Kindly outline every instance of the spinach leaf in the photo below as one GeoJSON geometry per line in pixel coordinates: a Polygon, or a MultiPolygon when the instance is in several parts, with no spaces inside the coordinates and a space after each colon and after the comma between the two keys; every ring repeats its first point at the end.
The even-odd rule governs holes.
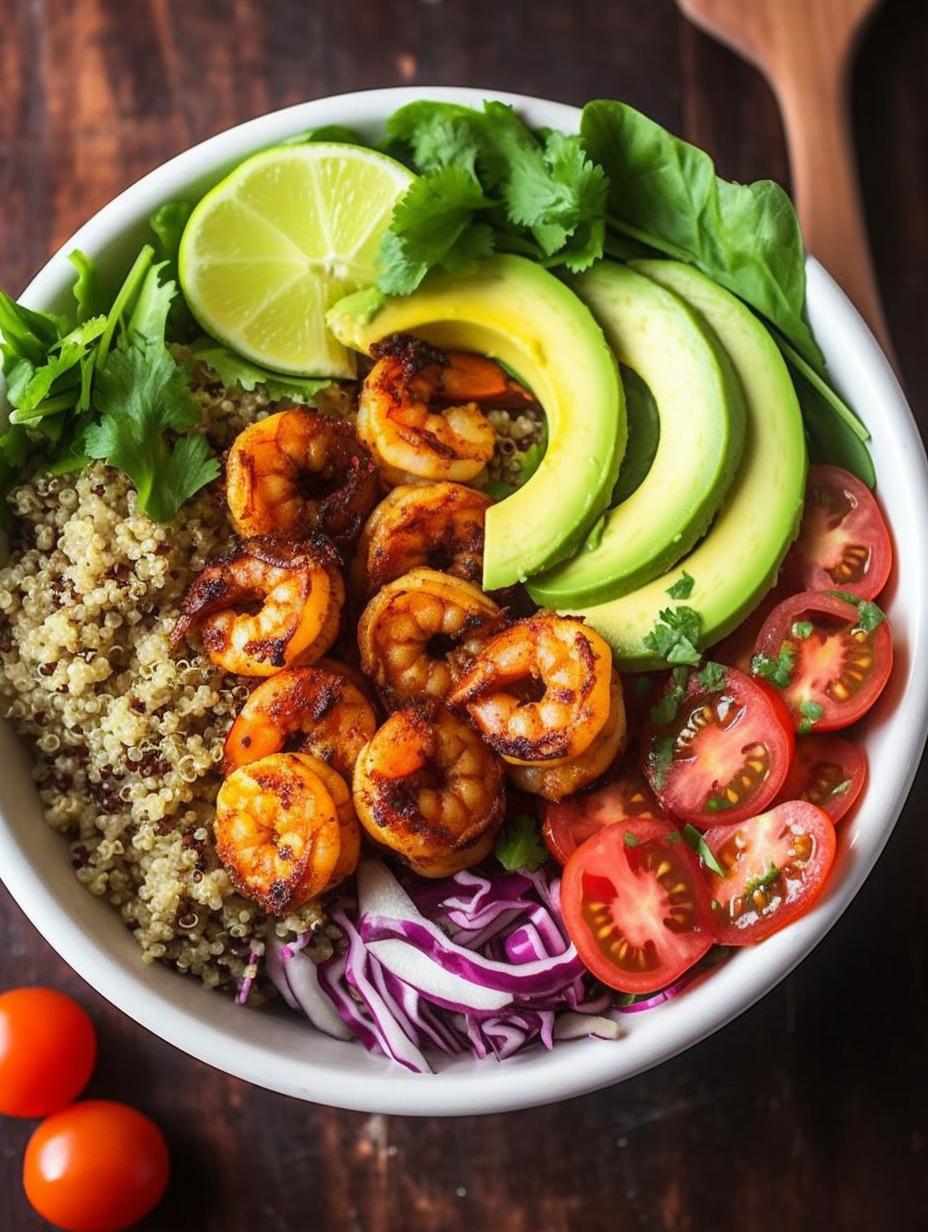
{"type": "Polygon", "coordinates": [[[804,251],[796,214],[787,193],[772,180],[741,185],[717,178],[711,158],[703,151],[673,136],[664,128],[625,103],[601,100],[586,104],[580,129],[590,157],[604,169],[609,181],[608,222],[614,229],[671,257],[690,263],[744,300],[774,324],[813,368],[824,373],[824,360],[804,317],[805,289],[804,251]]]}

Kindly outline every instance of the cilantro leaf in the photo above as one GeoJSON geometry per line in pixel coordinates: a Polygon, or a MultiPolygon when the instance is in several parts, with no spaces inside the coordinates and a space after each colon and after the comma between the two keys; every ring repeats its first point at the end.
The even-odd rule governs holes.
{"type": "Polygon", "coordinates": [[[78,272],[72,290],[75,301],[76,319],[74,323],[79,324],[93,317],[106,314],[107,305],[95,262],[80,250],[76,249],[69,254],[68,258],[78,272]]]}
{"type": "Polygon", "coordinates": [[[674,745],[674,737],[671,733],[652,740],[648,754],[649,760],[652,770],[653,785],[659,790],[663,787],[672,762],[674,745]]]}
{"type": "Polygon", "coordinates": [[[46,414],[71,409],[78,400],[81,381],[80,367],[89,347],[102,335],[107,319],[99,315],[78,325],[49,349],[44,363],[31,369],[28,380],[19,379],[11,385],[7,395],[14,410],[9,418],[11,423],[29,422],[46,414]],[[67,377],[72,387],[71,395],[53,405],[46,401],[56,385],[62,393],[59,382],[67,377]]]}
{"type": "Polygon", "coordinates": [[[170,522],[182,504],[199,489],[219,475],[219,465],[202,434],[171,442],[166,435],[167,431],[182,432],[198,423],[198,410],[183,369],[177,365],[160,341],[135,338],[125,347],[114,350],[96,377],[95,403],[102,419],[86,429],[85,445],[88,456],[102,459],[128,474],[138,490],[138,507],[156,521],[170,522]]]}
{"type": "Polygon", "coordinates": [[[704,836],[693,824],[687,823],[683,829],[683,837],[689,847],[696,852],[709,870],[721,877],[726,876],[726,872],[719,862],[704,836]]]}
{"type": "Polygon", "coordinates": [[[262,386],[272,401],[286,400],[307,405],[313,405],[317,394],[332,383],[328,378],[301,377],[275,373],[256,365],[209,338],[202,337],[190,347],[191,355],[212,370],[227,389],[238,387],[249,393],[262,386]]]}
{"type": "Polygon", "coordinates": [[[701,657],[697,645],[701,632],[701,617],[694,609],[681,605],[674,609],[663,609],[654,628],[644,639],[644,646],[670,665],[683,664],[698,665],[701,657]]]}
{"type": "Polygon", "coordinates": [[[871,601],[861,601],[858,606],[858,628],[866,632],[872,632],[885,621],[885,615],[879,606],[871,601]]]}
{"type": "Polygon", "coordinates": [[[505,823],[497,836],[494,848],[494,855],[502,866],[508,871],[520,871],[531,872],[536,870],[546,863],[549,857],[548,852],[541,838],[536,821],[533,817],[526,813],[521,813],[505,823]]]}
{"type": "Polygon", "coordinates": [[[623,837],[624,845],[630,847],[635,847],[639,845],[639,840],[633,832],[626,831],[623,837]]]}
{"type": "Polygon", "coordinates": [[[802,734],[807,734],[824,713],[824,707],[819,703],[810,699],[803,699],[798,706],[801,720],[797,730],[802,734]]]}
{"type": "Polygon", "coordinates": [[[407,147],[411,155],[410,161],[419,172],[427,175],[441,170],[448,166],[460,167],[477,178],[477,161],[483,142],[480,129],[481,113],[462,105],[426,100],[418,100],[399,109],[387,120],[386,129],[389,137],[407,147]]]}
{"type": "Polygon", "coordinates": [[[656,704],[650,708],[649,715],[650,721],[656,725],[664,725],[672,722],[676,716],[679,706],[685,695],[689,676],[689,669],[685,666],[678,666],[673,669],[672,675],[656,704]]]}
{"type": "Polygon", "coordinates": [[[791,682],[796,653],[795,648],[791,642],[784,641],[776,657],[771,657],[763,653],[755,654],[752,659],[751,666],[752,674],[767,680],[776,686],[785,689],[791,682]]]}
{"type": "Polygon", "coordinates": [[[673,599],[686,599],[690,597],[694,584],[694,578],[684,569],[681,576],[672,586],[667,589],[666,593],[673,599]]]}
{"type": "Polygon", "coordinates": [[[814,625],[808,621],[795,621],[792,626],[792,632],[793,636],[800,640],[806,640],[811,636],[814,630],[814,625]]]}
{"type": "Polygon", "coordinates": [[[699,683],[708,692],[718,692],[724,687],[726,676],[726,666],[714,661],[707,661],[696,677],[699,683]]]}

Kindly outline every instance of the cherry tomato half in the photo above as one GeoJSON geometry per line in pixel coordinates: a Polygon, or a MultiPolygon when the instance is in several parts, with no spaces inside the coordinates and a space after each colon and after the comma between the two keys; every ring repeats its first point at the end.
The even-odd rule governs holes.
{"type": "Polygon", "coordinates": [[[140,1220],[158,1204],[165,1190],[169,1174],[169,1152],[160,1130],[147,1116],[121,1103],[94,1100],[75,1103],[45,1120],[34,1132],[25,1151],[23,1180],[28,1200],[42,1217],[68,1232],[119,1232],[140,1220]]]}
{"type": "Polygon", "coordinates": [[[762,811],[777,796],[788,772],[794,744],[789,715],[773,692],[734,668],[726,668],[720,689],[712,691],[701,684],[696,671],[689,674],[685,693],[671,722],[647,724],[642,739],[643,768],[651,788],[664,811],[704,828],[726,821],[734,822],[762,811]]]}
{"type": "Polygon", "coordinates": [[[784,574],[796,590],[842,590],[864,599],[874,599],[887,583],[892,564],[892,550],[889,532],[876,500],[866,485],[848,471],[828,464],[810,467],[807,480],[805,508],[798,538],[785,563],[784,574]]]}
{"type": "Polygon", "coordinates": [[[567,930],[588,970],[606,985],[626,993],[645,994],[667,986],[703,957],[713,943],[713,926],[705,885],[697,860],[672,823],[662,820],[631,819],[620,825],[607,825],[582,844],[567,861],[561,885],[561,904],[567,930]]]}
{"type": "Polygon", "coordinates": [[[557,861],[563,865],[581,844],[605,826],[638,818],[649,819],[661,817],[660,808],[638,767],[630,759],[617,778],[598,790],[555,803],[549,803],[544,807],[542,833],[548,849],[557,861]]]}
{"type": "Polygon", "coordinates": [[[834,824],[823,810],[805,801],[791,801],[779,805],[740,824],[719,826],[706,832],[705,839],[726,874],[723,878],[707,870],[709,894],[715,921],[716,938],[722,945],[739,946],[761,941],[807,911],[821,893],[834,859],[836,844],[834,824]]]}
{"type": "Polygon", "coordinates": [[[29,987],[10,990],[0,995],[0,1114],[22,1117],[38,1117],[60,1109],[77,1097],[89,1081],[96,1060],[96,1040],[94,1028],[85,1011],[68,996],[48,988],[29,987]]]}
{"type": "Polygon", "coordinates": [[[750,676],[752,658],[757,637],[767,617],[777,604],[792,593],[778,585],[764,596],[758,605],[730,634],[707,653],[707,658],[735,668],[750,676]]]}
{"type": "Polygon", "coordinates": [[[780,801],[799,800],[807,801],[824,810],[835,824],[848,813],[863,789],[867,776],[867,760],[863,749],[835,734],[812,734],[798,738],[792,766],[780,795],[780,801]]]}
{"type": "Polygon", "coordinates": [[[889,622],[885,620],[870,632],[860,627],[858,607],[831,594],[805,591],[782,602],[771,613],[760,632],[755,649],[770,661],[781,660],[783,677],[774,683],[786,704],[798,731],[830,731],[843,728],[857,721],[874,704],[887,682],[892,667],[893,651],[889,622]]]}

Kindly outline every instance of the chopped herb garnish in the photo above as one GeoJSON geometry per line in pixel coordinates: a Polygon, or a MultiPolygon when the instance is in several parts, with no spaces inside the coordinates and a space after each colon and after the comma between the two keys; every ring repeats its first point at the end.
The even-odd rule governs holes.
{"type": "Polygon", "coordinates": [[[811,621],[795,621],[792,626],[792,635],[798,639],[805,640],[809,638],[815,629],[811,621]]]}
{"type": "Polygon", "coordinates": [[[671,586],[667,589],[666,593],[673,599],[685,599],[689,598],[692,592],[694,584],[694,578],[684,570],[681,577],[671,586]]]}
{"type": "Polygon", "coordinates": [[[681,840],[682,836],[679,831],[675,830],[666,836],[668,842],[677,842],[681,840]]]}
{"type": "Polygon", "coordinates": [[[533,872],[546,863],[549,857],[548,852],[540,835],[535,819],[527,813],[517,815],[503,825],[496,839],[494,850],[495,857],[507,871],[518,871],[533,872]]]}
{"type": "Polygon", "coordinates": [[[688,846],[698,854],[708,869],[720,877],[724,877],[726,873],[702,833],[694,826],[688,823],[683,830],[683,836],[688,846]]]}
{"type": "Polygon", "coordinates": [[[851,779],[846,779],[833,787],[828,794],[827,798],[832,799],[847,792],[851,786],[851,779]]]}
{"type": "Polygon", "coordinates": [[[701,618],[698,612],[687,606],[663,609],[654,628],[644,639],[644,646],[670,665],[681,664],[698,665],[701,657],[697,645],[701,632],[701,618]]]}
{"type": "Polygon", "coordinates": [[[630,847],[636,847],[639,843],[639,839],[633,833],[626,831],[624,834],[624,845],[630,847]]]}
{"type": "Polygon", "coordinates": [[[780,869],[773,862],[765,873],[754,877],[747,880],[744,887],[743,894],[746,897],[750,897],[759,889],[765,888],[772,884],[780,875],[780,869]]]}
{"type": "Polygon", "coordinates": [[[751,670],[753,674],[769,681],[777,687],[786,688],[791,682],[796,652],[795,647],[788,641],[784,641],[777,656],[774,658],[762,653],[754,655],[751,664],[751,670]]]}
{"type": "Polygon", "coordinates": [[[674,735],[665,735],[652,740],[649,755],[653,777],[653,784],[658,790],[663,787],[672,762],[674,745],[674,735]]]}
{"type": "Polygon", "coordinates": [[[824,710],[823,706],[819,703],[809,699],[803,699],[799,705],[799,711],[801,718],[798,730],[802,734],[807,734],[818,720],[822,717],[824,710]]]}
{"type": "Polygon", "coordinates": [[[882,624],[885,619],[885,615],[878,605],[870,601],[862,601],[858,607],[858,628],[868,633],[872,632],[882,624]]]}
{"type": "Polygon", "coordinates": [[[667,684],[659,700],[649,711],[649,717],[652,723],[659,725],[666,725],[675,719],[679,705],[686,693],[689,671],[686,666],[678,666],[673,669],[671,680],[667,684]]]}
{"type": "Polygon", "coordinates": [[[706,662],[697,675],[698,682],[707,692],[718,692],[724,687],[726,669],[724,665],[711,660],[706,662]]]}

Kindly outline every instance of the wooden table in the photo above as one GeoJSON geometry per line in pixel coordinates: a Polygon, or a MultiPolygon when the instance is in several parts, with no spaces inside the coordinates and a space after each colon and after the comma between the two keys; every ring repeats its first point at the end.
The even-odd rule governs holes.
{"type": "MultiPolygon", "coordinates": [[[[553,1232],[640,1229],[912,1229],[928,1226],[928,927],[920,915],[928,873],[928,778],[923,773],[887,852],[849,911],[802,968],[732,1026],[685,1055],[623,1086],[558,1106],[509,1116],[428,1122],[352,1114],[305,1105],[248,1087],[169,1048],[110,1008],[60,962],[5,895],[0,900],[0,986],[42,981],[72,992],[88,1006],[101,1029],[102,1059],[91,1093],[133,1101],[160,1120],[173,1146],[175,1175],[168,1199],[145,1228],[176,1232],[355,1232],[553,1232]]],[[[580,103],[590,96],[622,97],[709,149],[726,176],[788,178],[780,126],[772,96],[755,73],[682,22],[670,0],[261,0],[0,0],[0,284],[16,292],[76,226],[146,171],[197,140],[267,110],[329,93],[402,83],[486,85],[580,103]]],[[[854,90],[855,120],[871,234],[888,316],[915,411],[928,429],[928,110],[923,99],[928,58],[928,5],[896,0],[881,12],[863,47],[854,90]]],[[[18,1188],[27,1123],[0,1123],[0,1226],[13,1232],[40,1227],[18,1188]]]]}

